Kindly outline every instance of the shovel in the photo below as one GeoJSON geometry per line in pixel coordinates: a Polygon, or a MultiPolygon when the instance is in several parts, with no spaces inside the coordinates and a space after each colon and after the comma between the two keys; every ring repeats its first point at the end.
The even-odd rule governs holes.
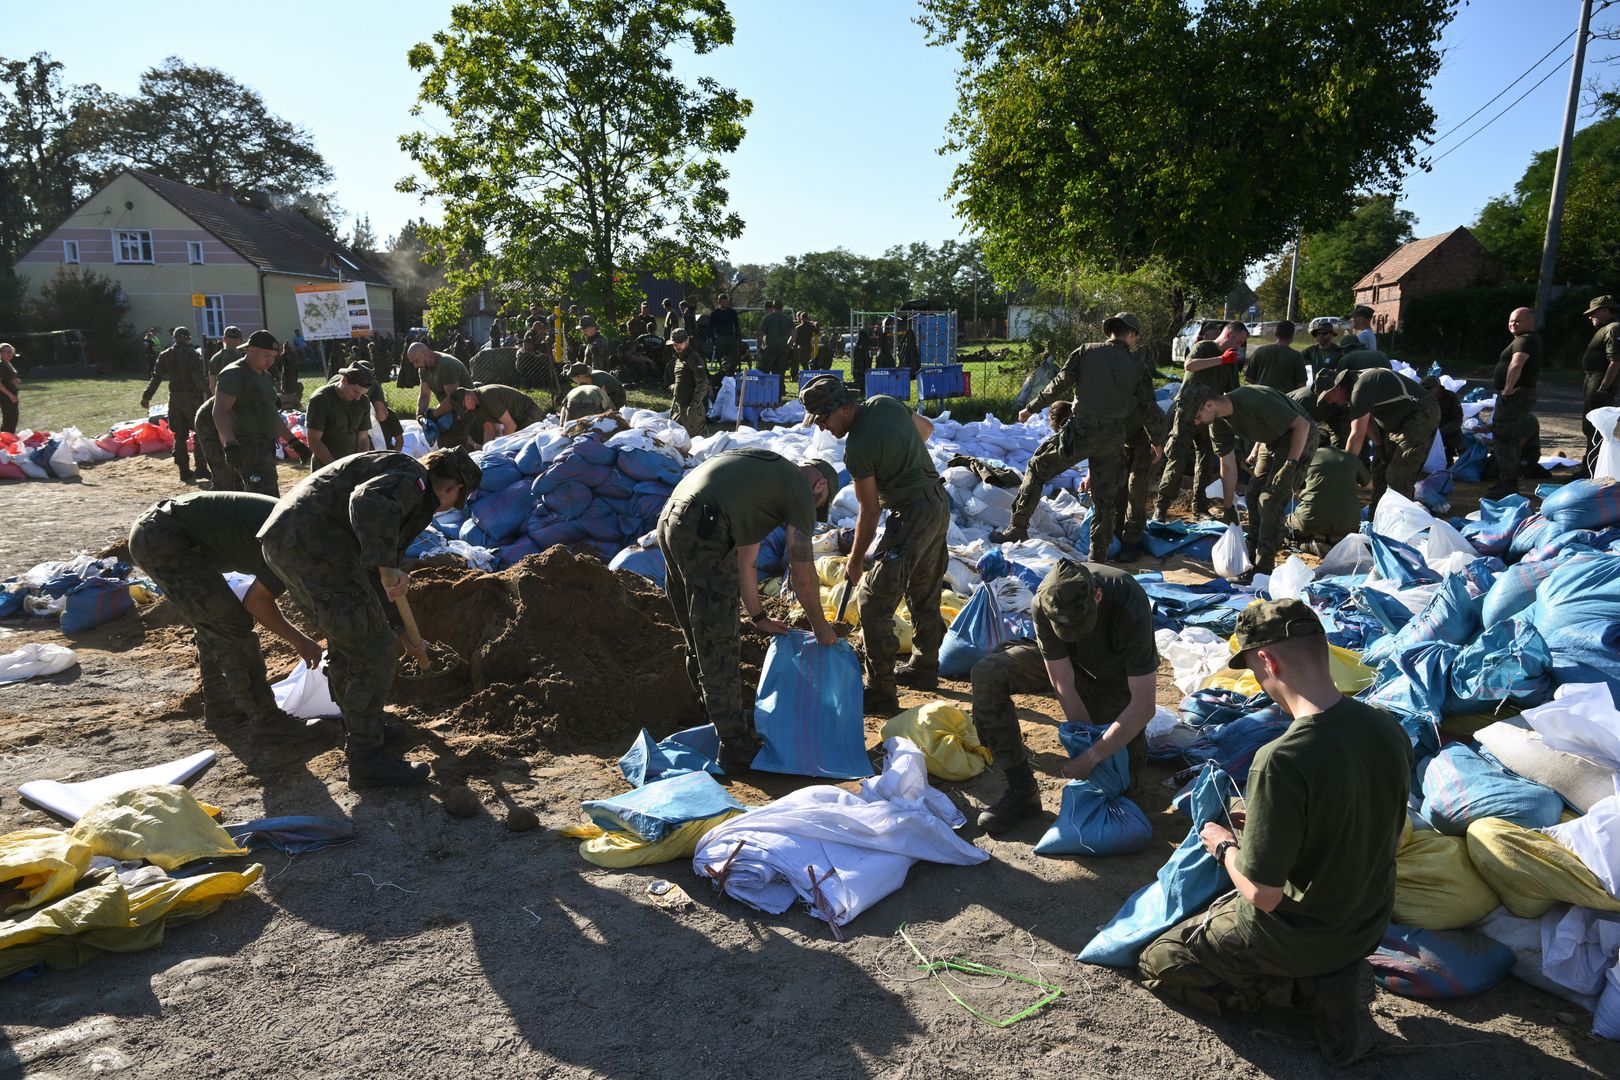
{"type": "MultiPolygon", "coordinates": [[[[447,674],[464,665],[465,661],[452,649],[441,642],[425,643],[428,653],[428,664],[423,668],[414,657],[406,657],[401,663],[398,676],[404,679],[417,679],[447,674]]],[[[406,595],[402,593],[394,600],[404,626],[406,644],[413,649],[423,648],[424,643],[406,595]]]]}

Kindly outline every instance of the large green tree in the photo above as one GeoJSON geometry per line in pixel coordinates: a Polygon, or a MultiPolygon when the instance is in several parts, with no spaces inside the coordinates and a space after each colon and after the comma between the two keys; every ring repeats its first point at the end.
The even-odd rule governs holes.
{"type": "MultiPolygon", "coordinates": [[[[1409,211],[1398,208],[1392,196],[1369,194],[1353,212],[1325,231],[1307,234],[1302,238],[1296,285],[1296,320],[1329,315],[1344,316],[1353,305],[1353,285],[1400,246],[1412,241],[1415,216],[1409,211]]],[[[1276,255],[1268,262],[1266,276],[1256,291],[1266,318],[1282,318],[1285,314],[1292,249],[1276,255]]]]}
{"type": "Polygon", "coordinates": [[[835,250],[791,256],[770,269],[766,276],[766,293],[790,307],[809,311],[813,318],[824,325],[846,325],[852,310],[890,310],[908,298],[911,286],[906,263],[893,257],[866,258],[839,247],[835,250]]]}
{"type": "Polygon", "coordinates": [[[42,231],[60,222],[88,192],[91,178],[82,154],[87,140],[87,115],[99,93],[95,88],[75,87],[63,81],[61,63],[40,52],[22,61],[0,57],[0,274],[9,274],[11,265],[32,245],[42,231]]]}
{"type": "MultiPolygon", "coordinates": [[[[1558,284],[1585,284],[1612,281],[1620,264],[1620,129],[1620,102],[1612,94],[1602,97],[1604,117],[1575,133],[1572,145],[1572,162],[1554,282],[1558,284]]],[[[1537,151],[1511,193],[1490,200],[1482,210],[1472,229],[1514,283],[1535,283],[1538,277],[1556,161],[1555,148],[1537,151]]]]}
{"type": "Polygon", "coordinates": [[[432,107],[448,116],[448,129],[410,133],[400,141],[422,172],[399,181],[398,188],[443,202],[445,224],[424,231],[427,239],[455,256],[447,268],[448,289],[434,303],[447,308],[491,283],[519,291],[523,299],[574,294],[613,320],[629,298],[636,270],[648,270],[683,278],[705,268],[742,229],[742,218],[729,210],[720,155],[737,148],[752,104],[710,77],[684,79],[674,69],[682,55],[708,53],[733,41],[733,21],[723,0],[474,0],[452,7],[449,27],[409,50],[409,64],[423,76],[417,109],[432,107]]]}
{"type": "Polygon", "coordinates": [[[1321,229],[1355,208],[1356,191],[1393,190],[1416,157],[1435,115],[1423,96],[1440,63],[1439,36],[1454,13],[1455,0],[1110,0],[923,0],[921,21],[931,43],[959,49],[958,101],[945,151],[962,155],[949,194],[983,240],[990,267],[1001,280],[1042,280],[1083,267],[1126,271],[1156,259],[1182,284],[1178,302],[1184,307],[1197,289],[1222,294],[1251,262],[1281,248],[1301,229],[1321,229]]]}

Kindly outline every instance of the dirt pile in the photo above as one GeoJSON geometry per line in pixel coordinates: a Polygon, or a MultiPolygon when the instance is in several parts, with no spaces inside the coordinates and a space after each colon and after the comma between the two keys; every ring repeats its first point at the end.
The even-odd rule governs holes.
{"type": "Polygon", "coordinates": [[[642,726],[659,736],[701,722],[701,710],[685,674],[682,640],[665,596],[653,583],[632,574],[611,572],[599,559],[555,547],[498,574],[434,567],[413,572],[410,599],[424,638],[444,642],[468,661],[466,669],[451,680],[396,681],[394,698],[438,717],[433,726],[449,737],[464,736],[481,748],[523,755],[542,748],[553,750],[587,748],[620,752],[642,726]]]}

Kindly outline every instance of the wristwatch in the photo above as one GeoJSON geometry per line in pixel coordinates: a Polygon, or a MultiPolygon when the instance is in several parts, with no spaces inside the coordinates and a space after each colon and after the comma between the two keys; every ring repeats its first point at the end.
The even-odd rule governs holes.
{"type": "Polygon", "coordinates": [[[1213,853],[1214,858],[1218,865],[1224,868],[1227,854],[1229,850],[1237,848],[1238,846],[1237,841],[1228,839],[1218,843],[1213,853]]]}

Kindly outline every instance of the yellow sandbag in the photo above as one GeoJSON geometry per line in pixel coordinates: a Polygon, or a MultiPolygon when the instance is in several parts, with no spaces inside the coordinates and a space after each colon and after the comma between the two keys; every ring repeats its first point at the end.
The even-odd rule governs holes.
{"type": "Polygon", "coordinates": [[[899,736],[909,739],[924,752],[929,775],[948,780],[967,780],[981,773],[992,759],[992,752],[980,743],[970,717],[959,708],[946,701],[936,701],[904,712],[886,721],[881,733],[883,739],[899,736]]]}
{"type": "Polygon", "coordinates": [[[660,863],[693,856],[697,845],[707,833],[719,824],[743,812],[739,810],[729,810],[715,816],[684,823],[659,841],[650,843],[631,832],[609,832],[590,822],[567,827],[562,831],[567,835],[586,838],[579,848],[580,856],[595,865],[611,868],[623,868],[660,863]]]}
{"type": "Polygon", "coordinates": [[[239,897],[263,875],[263,865],[255,863],[240,872],[222,871],[181,878],[172,878],[147,886],[139,887],[130,892],[128,904],[131,916],[137,925],[144,926],[160,919],[175,925],[211,914],[227,901],[239,897]]]}
{"type": "Polygon", "coordinates": [[[846,556],[838,555],[822,556],[814,560],[816,572],[821,585],[828,588],[837,587],[844,579],[845,569],[848,561],[846,556]]]}
{"type": "Polygon", "coordinates": [[[1470,925],[1485,917],[1499,905],[1500,898],[1472,866],[1464,837],[1444,835],[1431,830],[1414,830],[1408,822],[1396,858],[1397,879],[1393,922],[1431,930],[1448,930],[1470,925]]]}
{"type": "Polygon", "coordinates": [[[91,807],[69,833],[89,848],[92,854],[120,860],[145,860],[170,871],[191,861],[247,854],[249,849],[239,847],[185,788],[178,785],[145,785],[104,800],[91,807]]]}
{"type": "Polygon", "coordinates": [[[1476,870],[1500,897],[1503,905],[1513,914],[1525,918],[1537,918],[1561,902],[1603,911],[1620,911],[1620,900],[1608,894],[1591,870],[1574,854],[1545,833],[1525,828],[1500,818],[1482,818],[1468,825],[1467,850],[1476,870]]]}
{"type": "MultiPolygon", "coordinates": [[[[1362,664],[1358,654],[1338,646],[1329,645],[1331,675],[1336,686],[1342,693],[1352,695],[1371,686],[1377,677],[1375,671],[1362,664]]],[[[1231,690],[1244,695],[1252,695],[1260,692],[1260,686],[1251,671],[1223,668],[1204,681],[1203,688],[1214,688],[1231,690]]],[[[1229,638],[1229,644],[1235,654],[1235,640],[1229,638]]]]}
{"type": "Polygon", "coordinates": [[[46,828],[31,828],[0,836],[0,895],[16,889],[24,894],[22,898],[0,909],[0,913],[11,914],[47,903],[71,891],[78,879],[88,867],[92,854],[89,848],[62,830],[46,828]]]}

